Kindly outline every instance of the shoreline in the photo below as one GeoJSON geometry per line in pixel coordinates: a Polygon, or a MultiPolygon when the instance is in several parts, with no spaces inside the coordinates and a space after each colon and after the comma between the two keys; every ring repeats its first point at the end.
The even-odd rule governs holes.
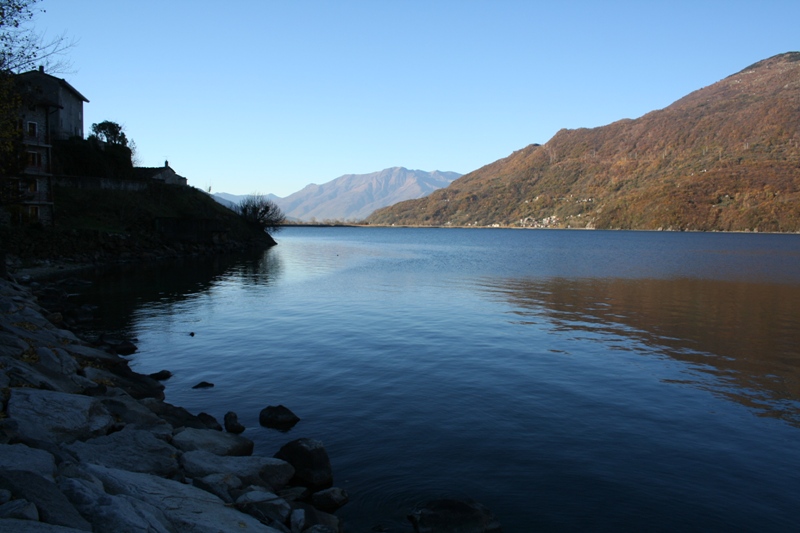
{"type": "MultiPolygon", "coordinates": [[[[314,438],[297,438],[274,450],[256,450],[254,442],[243,435],[236,413],[227,412],[223,425],[206,413],[193,413],[164,401],[164,381],[172,375],[167,369],[147,376],[133,371],[122,354],[137,350],[126,340],[105,340],[101,346],[91,344],[67,328],[69,310],[58,305],[58,297],[70,297],[59,285],[75,282],[69,278],[50,277],[103,265],[65,265],[53,262],[25,275],[31,285],[22,285],[12,276],[0,277],[0,530],[12,532],[132,531],[221,533],[236,530],[272,533],[341,533],[350,530],[334,513],[350,500],[345,489],[335,486],[331,463],[322,442],[314,438]]],[[[408,511],[411,528],[391,531],[441,533],[466,529],[478,533],[501,533],[501,525],[488,509],[473,500],[438,499],[408,511]]],[[[259,415],[264,431],[281,430],[282,420],[268,419],[274,411],[286,417],[284,406],[267,406],[259,415]]]]}
{"type": "Polygon", "coordinates": [[[0,531],[25,531],[37,521],[37,531],[101,531],[124,530],[172,531],[222,531],[241,530],[270,533],[298,530],[325,533],[344,530],[334,512],[348,501],[346,491],[334,486],[330,462],[322,443],[314,439],[295,439],[276,451],[254,450],[254,442],[242,435],[234,423],[237,415],[226,416],[226,430],[209,415],[196,415],[164,401],[164,385],[153,377],[132,372],[123,356],[94,347],[60,326],[64,316],[40,307],[31,289],[11,279],[0,279],[0,389],[3,398],[0,413],[0,531]]]}

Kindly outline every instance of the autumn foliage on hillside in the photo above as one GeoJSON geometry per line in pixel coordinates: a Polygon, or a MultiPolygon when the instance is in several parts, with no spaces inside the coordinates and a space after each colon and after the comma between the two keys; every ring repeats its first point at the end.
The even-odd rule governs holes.
{"type": "Polygon", "coordinates": [[[779,55],[755,64],[719,82],[689,94],[668,107],[632,120],[627,119],[594,129],[561,130],[544,145],[532,145],[473,172],[422,199],[403,202],[375,212],[368,220],[373,224],[469,226],[545,227],[800,232],[800,52],[779,55]]]}

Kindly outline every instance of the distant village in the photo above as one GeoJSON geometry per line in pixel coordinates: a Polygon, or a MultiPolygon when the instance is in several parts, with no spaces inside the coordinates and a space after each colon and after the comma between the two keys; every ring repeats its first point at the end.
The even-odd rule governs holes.
{"type": "MultiPolygon", "coordinates": [[[[166,160],[163,167],[135,167],[131,164],[120,173],[80,172],[82,166],[74,164],[68,165],[58,159],[59,143],[72,142],[85,142],[83,104],[90,102],[85,96],[64,79],[46,73],[43,67],[16,75],[25,101],[19,111],[18,127],[21,133],[24,156],[22,171],[11,179],[17,182],[19,192],[14,203],[6,206],[11,223],[52,225],[54,218],[54,186],[103,189],[132,190],[143,190],[155,182],[179,186],[187,186],[187,179],[177,174],[166,160]]],[[[92,139],[103,150],[107,149],[108,142],[101,139],[92,139]]],[[[129,160],[131,151],[126,148],[129,160]]]]}

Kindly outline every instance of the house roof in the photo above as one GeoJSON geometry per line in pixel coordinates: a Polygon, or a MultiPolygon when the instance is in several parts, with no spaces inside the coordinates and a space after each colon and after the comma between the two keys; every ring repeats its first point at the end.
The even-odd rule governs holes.
{"type": "Polygon", "coordinates": [[[41,67],[37,70],[33,70],[19,74],[18,76],[22,79],[27,81],[28,80],[32,82],[43,81],[50,83],[55,83],[66,89],[75,95],[76,97],[84,102],[88,103],[90,101],[63,78],[58,78],[49,74],[45,73],[43,67],[41,67]]]}

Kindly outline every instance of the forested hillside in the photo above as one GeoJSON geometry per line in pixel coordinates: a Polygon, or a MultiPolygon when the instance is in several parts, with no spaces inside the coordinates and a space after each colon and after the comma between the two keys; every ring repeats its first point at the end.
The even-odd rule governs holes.
{"type": "Polygon", "coordinates": [[[792,52],[766,59],[712,85],[693,92],[664,109],[592,129],[561,130],[544,145],[533,144],[469,174],[425,198],[404,202],[378,211],[369,218],[371,224],[599,228],[798,232],[800,228],[800,53],[792,52]]]}

